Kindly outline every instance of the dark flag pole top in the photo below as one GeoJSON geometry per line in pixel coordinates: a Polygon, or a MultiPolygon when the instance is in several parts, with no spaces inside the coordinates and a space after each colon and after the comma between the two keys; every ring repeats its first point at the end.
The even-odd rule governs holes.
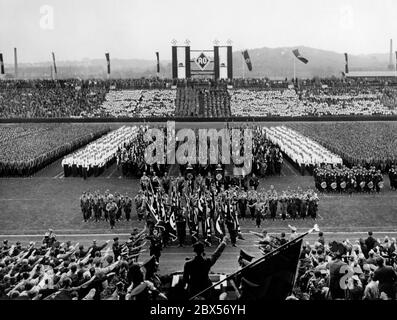
{"type": "Polygon", "coordinates": [[[3,59],[3,55],[4,54],[0,53],[0,74],[3,74],[1,75],[5,74],[4,65],[3,59]]]}
{"type": "Polygon", "coordinates": [[[348,58],[348,53],[344,53],[345,59],[345,74],[348,74],[349,73],[348,58]]]}
{"type": "Polygon", "coordinates": [[[160,73],[160,65],[159,56],[159,52],[156,52],[157,64],[157,73],[160,73]]]}
{"type": "Polygon", "coordinates": [[[109,53],[105,53],[105,55],[107,62],[107,73],[109,79],[110,76],[110,57],[109,53]]]}
{"type": "MultiPolygon", "coordinates": [[[[257,267],[261,264],[272,258],[276,257],[284,252],[290,251],[295,248],[292,247],[299,247],[299,253],[301,247],[302,241],[305,236],[314,232],[320,232],[318,225],[316,224],[313,228],[299,236],[293,240],[277,248],[271,252],[256,260],[252,262],[236,272],[231,274],[225,278],[209,287],[203,290],[189,299],[189,300],[193,300],[207,291],[213,288],[230,279],[242,274],[244,278],[244,276],[250,271],[257,267]]],[[[295,266],[293,266],[295,270],[294,275],[295,275],[298,264],[298,258],[295,266]]],[[[261,287],[261,285],[255,284],[256,288],[261,287]]],[[[249,283],[252,281],[245,280],[249,283]]]]}

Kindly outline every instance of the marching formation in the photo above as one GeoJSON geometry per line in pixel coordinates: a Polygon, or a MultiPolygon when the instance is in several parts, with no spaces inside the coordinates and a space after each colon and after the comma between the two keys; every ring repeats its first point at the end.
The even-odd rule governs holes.
{"type": "Polygon", "coordinates": [[[351,168],[347,168],[346,166],[342,166],[333,168],[331,166],[323,167],[315,168],[313,174],[316,188],[323,192],[346,192],[350,193],[357,192],[372,192],[376,191],[378,194],[384,187],[384,183],[382,174],[380,170],[376,170],[374,166],[368,169],[359,166],[355,166],[351,168]]]}
{"type": "Polygon", "coordinates": [[[137,137],[138,131],[138,127],[132,127],[124,126],[109,133],[101,138],[90,143],[83,148],[69,155],[63,159],[61,164],[64,169],[64,173],[65,177],[78,175],[86,178],[92,174],[97,177],[104,170],[106,165],[115,160],[118,148],[127,143],[131,143],[137,137]]]}

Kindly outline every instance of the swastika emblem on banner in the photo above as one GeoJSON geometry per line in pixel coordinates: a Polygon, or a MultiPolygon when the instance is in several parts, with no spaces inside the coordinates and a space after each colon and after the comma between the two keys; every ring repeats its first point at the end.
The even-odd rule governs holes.
{"type": "Polygon", "coordinates": [[[198,67],[202,70],[204,70],[210,62],[209,58],[202,52],[195,60],[196,63],[198,67]]]}

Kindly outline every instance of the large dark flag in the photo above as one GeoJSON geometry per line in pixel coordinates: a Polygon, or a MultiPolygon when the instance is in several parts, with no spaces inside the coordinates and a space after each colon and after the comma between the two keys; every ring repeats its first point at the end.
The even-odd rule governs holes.
{"type": "Polygon", "coordinates": [[[242,54],[247,65],[249,71],[252,71],[252,63],[247,50],[243,50],[245,51],[242,51],[242,54]]]}
{"type": "Polygon", "coordinates": [[[111,75],[110,74],[110,57],[109,53],[105,53],[106,58],[107,62],[107,74],[111,75]]]}
{"type": "Polygon", "coordinates": [[[159,56],[159,52],[156,52],[157,64],[157,73],[161,72],[160,71],[160,65],[159,56]]]}
{"type": "Polygon", "coordinates": [[[298,59],[302,62],[306,64],[308,63],[308,59],[304,58],[306,57],[301,56],[301,55],[298,49],[294,49],[296,50],[293,50],[293,53],[296,57],[298,59]]]}
{"type": "Polygon", "coordinates": [[[249,301],[278,300],[285,300],[291,294],[293,287],[297,270],[302,243],[302,239],[298,239],[274,251],[261,259],[254,262],[241,271],[241,283],[242,287],[241,294],[241,300],[249,301]]]}
{"type": "Polygon", "coordinates": [[[4,68],[3,55],[4,54],[0,53],[0,74],[4,74],[5,73],[4,68]]]}

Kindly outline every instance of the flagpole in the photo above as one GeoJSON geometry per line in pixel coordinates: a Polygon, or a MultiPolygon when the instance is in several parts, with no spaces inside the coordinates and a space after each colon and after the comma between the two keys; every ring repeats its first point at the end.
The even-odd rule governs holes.
{"type": "Polygon", "coordinates": [[[268,253],[262,257],[254,261],[248,265],[226,277],[222,280],[221,280],[209,287],[203,290],[192,297],[188,300],[193,300],[197,297],[201,295],[205,292],[213,288],[226,281],[240,273],[246,269],[252,267],[265,260],[265,259],[274,255],[283,249],[297,242],[302,239],[307,235],[312,233],[314,231],[318,232],[319,230],[317,225],[316,224],[313,228],[294,239],[277,248],[269,253],[268,253]]]}
{"type": "Polygon", "coordinates": [[[245,60],[244,62],[243,50],[242,53],[242,65],[243,79],[245,79],[245,71],[244,64],[245,60]]]}
{"type": "Polygon", "coordinates": [[[294,79],[294,86],[296,82],[296,60],[294,56],[293,58],[293,65],[294,79]]]}

